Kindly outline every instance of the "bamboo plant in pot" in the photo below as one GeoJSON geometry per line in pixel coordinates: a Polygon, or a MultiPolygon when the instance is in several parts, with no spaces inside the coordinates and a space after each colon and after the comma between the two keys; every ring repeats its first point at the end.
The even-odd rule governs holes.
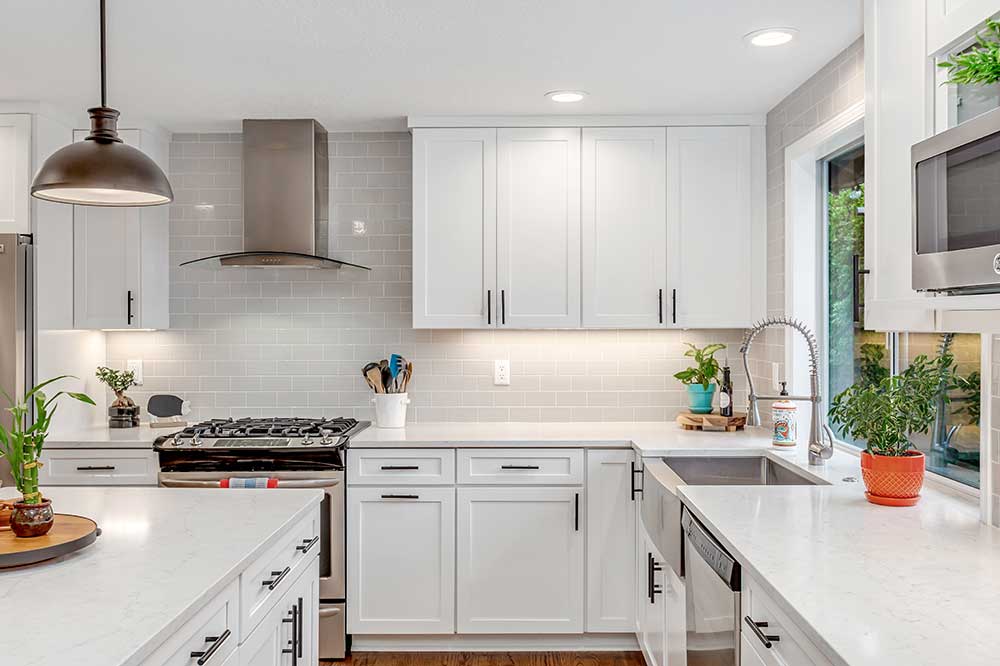
{"type": "Polygon", "coordinates": [[[687,343],[689,349],[685,352],[685,356],[693,359],[696,364],[673,375],[687,386],[690,411],[695,414],[707,414],[712,412],[713,398],[720,371],[718,361],[714,358],[714,354],[725,348],[725,345],[716,343],[700,348],[693,344],[687,343]]]}
{"type": "Polygon", "coordinates": [[[872,503],[893,506],[911,506],[917,503],[924,479],[925,455],[914,448],[909,438],[916,433],[926,433],[935,419],[935,405],[942,392],[947,401],[947,388],[953,385],[948,357],[942,356],[930,361],[926,355],[920,355],[900,374],[881,378],[877,383],[855,383],[833,398],[829,415],[832,422],[842,427],[844,433],[867,444],[861,455],[862,476],[867,490],[866,497],[872,503]]]}
{"type": "Polygon", "coordinates": [[[67,391],[60,391],[49,397],[41,390],[52,383],[72,376],[64,375],[43,382],[30,389],[19,401],[2,392],[10,405],[7,410],[11,415],[10,425],[0,421],[0,457],[5,458],[10,465],[15,484],[22,497],[20,502],[15,502],[10,518],[10,527],[17,537],[29,537],[40,536],[48,532],[53,523],[53,513],[50,501],[42,497],[39,488],[39,469],[42,465],[40,457],[52,419],[58,407],[57,402],[63,395],[93,406],[95,402],[86,394],[67,391]]]}

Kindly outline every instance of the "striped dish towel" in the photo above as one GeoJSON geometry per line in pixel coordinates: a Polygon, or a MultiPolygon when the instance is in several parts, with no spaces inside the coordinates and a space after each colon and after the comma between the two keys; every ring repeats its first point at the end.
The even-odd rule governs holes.
{"type": "Polygon", "coordinates": [[[233,477],[220,480],[218,485],[222,488],[276,488],[278,484],[278,479],[265,477],[249,477],[245,478],[239,477],[233,477]]]}

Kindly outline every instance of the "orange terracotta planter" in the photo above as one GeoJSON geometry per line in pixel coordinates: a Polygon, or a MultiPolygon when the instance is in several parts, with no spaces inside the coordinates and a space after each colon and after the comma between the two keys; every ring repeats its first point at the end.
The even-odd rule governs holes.
{"type": "Polygon", "coordinates": [[[866,498],[872,503],[891,506],[911,506],[917,503],[924,479],[925,465],[925,455],[918,451],[911,451],[903,456],[891,456],[873,455],[862,451],[861,458],[862,476],[867,489],[866,498]]]}

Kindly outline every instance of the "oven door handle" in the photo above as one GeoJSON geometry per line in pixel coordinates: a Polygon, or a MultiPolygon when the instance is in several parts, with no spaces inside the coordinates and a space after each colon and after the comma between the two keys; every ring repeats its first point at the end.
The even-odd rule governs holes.
{"type": "MultiPolygon", "coordinates": [[[[278,479],[278,488],[293,489],[328,488],[340,485],[341,481],[337,479],[278,479]]],[[[174,488],[219,488],[219,482],[223,479],[213,480],[196,480],[163,478],[159,480],[160,486],[174,488]]]]}

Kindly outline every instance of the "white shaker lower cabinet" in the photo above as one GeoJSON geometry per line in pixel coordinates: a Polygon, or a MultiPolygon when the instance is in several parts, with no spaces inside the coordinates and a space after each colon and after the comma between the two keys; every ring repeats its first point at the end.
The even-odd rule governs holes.
{"type": "Polygon", "coordinates": [[[453,633],[455,629],[454,595],[455,573],[455,488],[400,487],[388,488],[351,487],[348,492],[348,634],[430,634],[453,633]]]}
{"type": "Polygon", "coordinates": [[[668,322],[665,199],[666,128],[584,128],[582,143],[582,322],[584,327],[629,328],[661,328],[668,322]]]}
{"type": "Polygon", "coordinates": [[[584,559],[583,488],[520,487],[458,488],[458,541],[457,612],[459,633],[481,634],[582,633],[584,625],[583,567],[584,559]]]}
{"type": "Polygon", "coordinates": [[[241,666],[286,666],[292,664],[317,664],[318,636],[316,630],[318,614],[318,558],[312,563],[267,614],[239,648],[241,666]]]}
{"type": "Polygon", "coordinates": [[[665,657],[667,625],[667,605],[664,598],[666,587],[666,573],[668,568],[643,527],[641,520],[636,520],[637,528],[635,569],[638,575],[635,600],[636,608],[636,636],[648,666],[668,666],[665,657]]]}
{"type": "Polygon", "coordinates": [[[634,453],[630,450],[588,450],[586,478],[587,500],[587,579],[586,632],[633,632],[635,624],[635,555],[636,503],[632,497],[632,468],[634,453]]]}
{"type": "Polygon", "coordinates": [[[755,318],[764,314],[765,272],[758,268],[766,263],[764,205],[753,206],[756,193],[751,182],[754,174],[763,171],[763,165],[755,171],[752,156],[764,151],[752,151],[751,142],[755,131],[762,136],[761,128],[736,127],[671,127],[666,130],[667,238],[670,293],[670,324],[684,327],[733,328],[750,326],[755,318]]]}
{"type": "Polygon", "coordinates": [[[496,279],[496,129],[421,129],[413,131],[413,323],[415,328],[483,328],[497,325],[492,313],[497,303],[496,279]]]}

